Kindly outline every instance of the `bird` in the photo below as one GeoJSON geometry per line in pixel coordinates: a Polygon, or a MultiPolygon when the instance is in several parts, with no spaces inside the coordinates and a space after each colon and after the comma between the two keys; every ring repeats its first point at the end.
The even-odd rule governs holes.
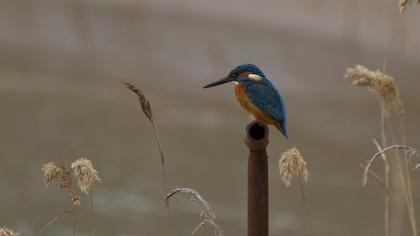
{"type": "Polygon", "coordinates": [[[203,87],[204,89],[232,82],[235,84],[235,97],[242,107],[256,119],[266,124],[275,126],[283,135],[288,140],[288,130],[286,124],[286,107],[283,99],[279,91],[275,86],[268,78],[260,68],[253,64],[243,64],[233,68],[227,76],[217,81],[211,83],[203,87]]]}

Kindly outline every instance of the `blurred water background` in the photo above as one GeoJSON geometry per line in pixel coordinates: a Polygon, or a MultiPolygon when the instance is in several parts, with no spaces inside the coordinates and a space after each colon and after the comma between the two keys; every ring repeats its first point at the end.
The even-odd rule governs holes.
{"type": "MultiPolygon", "coordinates": [[[[316,235],[383,235],[383,190],[372,180],[365,189],[361,187],[361,171],[357,164],[369,158],[376,151],[371,138],[380,138],[379,109],[374,97],[364,89],[353,88],[343,78],[345,68],[361,63],[372,69],[382,68],[386,61],[386,72],[396,78],[408,112],[406,122],[408,144],[419,147],[419,98],[420,33],[418,26],[420,19],[420,6],[412,6],[404,15],[400,15],[396,0],[340,0],[262,1],[136,0],[0,0],[0,159],[0,225],[7,225],[26,235],[33,235],[61,210],[71,207],[65,196],[54,187],[47,189],[43,185],[40,169],[44,162],[55,160],[72,161],[83,156],[92,159],[104,182],[95,189],[98,235],[169,235],[166,213],[161,207],[162,191],[161,169],[151,127],[139,108],[134,96],[119,82],[130,81],[142,88],[152,103],[167,158],[167,168],[170,187],[184,186],[197,189],[215,210],[219,225],[224,228],[226,235],[244,235],[246,231],[246,150],[243,140],[248,116],[235,101],[231,85],[203,91],[202,86],[223,76],[235,65],[248,62],[258,64],[280,89],[286,99],[290,139],[286,141],[276,130],[272,128],[270,147],[270,199],[271,235],[304,235],[306,231],[298,187],[285,188],[279,180],[277,162],[281,153],[291,146],[298,146],[311,168],[307,194],[316,235]]],[[[199,221],[197,208],[182,205],[181,200],[172,204],[176,235],[188,235],[199,221]]],[[[87,199],[83,198],[77,221],[77,235],[89,235],[90,230],[87,199]]],[[[43,235],[69,235],[71,231],[71,217],[65,216],[43,235]]],[[[418,186],[420,174],[414,173],[414,187],[418,186]]],[[[211,230],[203,229],[198,235],[211,235],[211,230]]],[[[415,193],[414,203],[419,206],[420,195],[415,193]]],[[[381,163],[375,168],[381,172],[381,163]]]]}

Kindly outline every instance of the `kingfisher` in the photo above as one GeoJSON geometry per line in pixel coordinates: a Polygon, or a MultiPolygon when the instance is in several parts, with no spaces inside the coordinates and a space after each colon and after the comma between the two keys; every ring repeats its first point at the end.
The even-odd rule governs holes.
{"type": "Polygon", "coordinates": [[[235,83],[235,97],[242,107],[256,119],[270,125],[274,125],[284,136],[287,140],[288,134],[286,123],[286,108],[282,97],[278,89],[274,85],[256,65],[252,64],[243,64],[236,67],[224,78],[204,86],[204,88],[212,87],[231,82],[235,83]]]}

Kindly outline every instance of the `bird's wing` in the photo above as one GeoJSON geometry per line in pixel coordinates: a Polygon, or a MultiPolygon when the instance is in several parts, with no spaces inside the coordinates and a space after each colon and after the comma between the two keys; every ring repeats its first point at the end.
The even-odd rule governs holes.
{"type": "Polygon", "coordinates": [[[264,83],[253,83],[248,85],[245,91],[247,95],[250,99],[253,104],[265,112],[269,116],[274,119],[282,123],[285,123],[286,115],[285,106],[283,100],[281,96],[274,86],[268,80],[264,83]]]}

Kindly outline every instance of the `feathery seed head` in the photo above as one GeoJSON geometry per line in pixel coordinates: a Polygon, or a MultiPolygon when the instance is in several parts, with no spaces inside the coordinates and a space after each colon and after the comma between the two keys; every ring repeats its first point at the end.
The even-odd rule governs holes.
{"type": "Polygon", "coordinates": [[[137,97],[139,101],[143,111],[146,116],[149,120],[150,122],[154,123],[152,110],[151,107],[149,100],[146,99],[142,90],[137,88],[137,87],[129,83],[125,82],[124,85],[134,93],[137,97]]]}
{"type": "Polygon", "coordinates": [[[346,70],[345,77],[347,79],[353,80],[353,85],[363,86],[368,87],[371,92],[377,96],[380,103],[381,109],[387,119],[391,116],[392,109],[393,110],[401,115],[399,116],[405,116],[405,109],[403,104],[400,98],[398,89],[395,82],[394,78],[379,71],[371,71],[362,65],[358,65],[354,68],[349,68],[346,70]]]}
{"type": "Polygon", "coordinates": [[[0,236],[20,236],[20,233],[15,232],[12,230],[4,226],[5,227],[0,228],[0,236]]]}
{"type": "Polygon", "coordinates": [[[418,5],[419,3],[420,5],[420,0],[401,0],[399,1],[400,13],[403,13],[406,8],[407,7],[416,1],[418,5]]]}
{"type": "Polygon", "coordinates": [[[60,174],[62,170],[56,163],[52,162],[47,162],[49,163],[45,163],[41,169],[42,173],[43,171],[44,178],[44,182],[47,187],[51,185],[52,184],[54,180],[58,179],[60,174]]]}
{"type": "Polygon", "coordinates": [[[281,179],[288,188],[290,186],[292,182],[293,176],[299,176],[303,178],[306,183],[308,178],[309,173],[306,162],[305,161],[297,148],[294,147],[283,153],[279,161],[279,167],[280,175],[281,179]]]}
{"type": "Polygon", "coordinates": [[[70,199],[74,205],[80,205],[80,198],[73,192],[72,187],[71,170],[69,166],[67,166],[63,163],[47,162],[49,163],[45,163],[41,169],[43,173],[44,179],[44,181],[47,187],[51,185],[54,181],[58,182],[58,185],[60,189],[67,193],[70,199]]]}
{"type": "Polygon", "coordinates": [[[78,185],[81,191],[82,192],[87,194],[91,192],[92,187],[99,183],[101,183],[101,180],[98,174],[97,170],[94,169],[92,164],[91,161],[85,158],[80,158],[72,163],[71,168],[73,169],[75,177],[76,177],[78,181],[78,185]]]}

